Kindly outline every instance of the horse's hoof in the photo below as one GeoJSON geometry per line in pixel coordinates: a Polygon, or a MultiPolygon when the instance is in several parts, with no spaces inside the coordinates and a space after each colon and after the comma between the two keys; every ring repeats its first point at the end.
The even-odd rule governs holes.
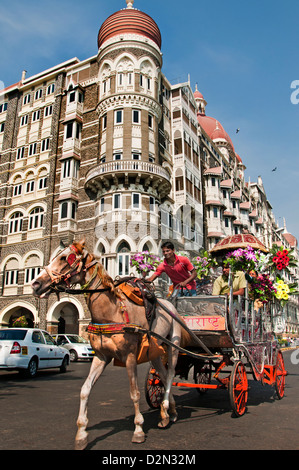
{"type": "Polygon", "coordinates": [[[174,414],[170,414],[170,422],[175,423],[177,421],[178,417],[177,413],[172,413],[174,414]]]}
{"type": "Polygon", "coordinates": [[[166,428],[169,424],[169,418],[165,418],[163,419],[158,423],[158,427],[161,428],[166,428]]]}
{"type": "Polygon", "coordinates": [[[81,439],[77,441],[75,441],[75,445],[74,449],[77,450],[84,450],[87,446],[88,442],[86,437],[85,439],[81,439]]]}
{"type": "Polygon", "coordinates": [[[143,443],[145,440],[145,434],[142,432],[138,432],[140,433],[135,433],[133,434],[132,443],[143,443]]]}

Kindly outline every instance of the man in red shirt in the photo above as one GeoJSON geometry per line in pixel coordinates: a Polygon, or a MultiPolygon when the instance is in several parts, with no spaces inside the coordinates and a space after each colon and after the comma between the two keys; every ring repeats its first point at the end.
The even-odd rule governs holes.
{"type": "Polygon", "coordinates": [[[197,275],[195,268],[187,257],[181,256],[176,255],[174,251],[174,247],[173,243],[168,241],[163,243],[161,247],[164,257],[164,262],[159,265],[156,270],[154,274],[147,280],[152,282],[164,272],[168,275],[172,282],[173,282],[174,288],[183,288],[183,295],[192,296],[196,296],[196,283],[195,279],[197,275]]]}

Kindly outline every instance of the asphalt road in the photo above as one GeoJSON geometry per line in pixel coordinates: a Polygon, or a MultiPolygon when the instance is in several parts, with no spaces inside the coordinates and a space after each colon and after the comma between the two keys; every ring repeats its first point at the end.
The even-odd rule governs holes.
{"type": "MultiPolygon", "coordinates": [[[[89,444],[87,450],[118,451],[144,451],[213,450],[286,450],[299,449],[299,364],[293,364],[290,360],[291,351],[285,351],[284,356],[287,371],[285,397],[281,400],[276,399],[275,389],[267,385],[263,386],[249,377],[249,385],[248,412],[240,418],[232,418],[227,390],[212,390],[200,397],[196,390],[175,388],[174,393],[177,401],[178,421],[167,429],[158,429],[158,411],[149,409],[145,399],[144,382],[148,364],[139,366],[139,384],[141,392],[141,411],[145,419],[144,428],[147,438],[144,444],[132,444],[131,439],[134,427],[133,406],[129,395],[128,380],[126,370],[118,367],[109,366],[93,388],[89,403],[89,444]]],[[[0,371],[0,427],[1,431],[0,450],[72,450],[76,431],[76,422],[79,404],[80,389],[88,373],[90,363],[71,363],[67,372],[63,374],[58,371],[41,371],[35,379],[22,379],[18,373],[0,371]]],[[[299,349],[297,357],[299,363],[299,349]]]]}

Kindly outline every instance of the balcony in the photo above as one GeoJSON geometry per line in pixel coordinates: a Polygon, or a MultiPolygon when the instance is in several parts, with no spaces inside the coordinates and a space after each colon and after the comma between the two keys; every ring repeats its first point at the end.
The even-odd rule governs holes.
{"type": "Polygon", "coordinates": [[[149,162],[134,160],[118,160],[99,164],[88,172],[85,179],[85,189],[88,195],[91,199],[95,199],[98,194],[102,194],[108,190],[109,190],[111,185],[121,186],[120,185],[127,187],[129,184],[129,178],[134,178],[134,184],[142,184],[146,190],[149,186],[150,187],[157,191],[160,198],[165,198],[169,193],[171,189],[171,177],[165,169],[159,165],[149,162]]]}

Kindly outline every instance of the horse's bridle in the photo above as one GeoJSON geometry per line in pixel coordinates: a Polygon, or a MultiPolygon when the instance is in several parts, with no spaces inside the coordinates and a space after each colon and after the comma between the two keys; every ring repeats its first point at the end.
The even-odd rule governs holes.
{"type": "MultiPolygon", "coordinates": [[[[69,288],[71,284],[70,280],[73,276],[80,274],[84,269],[85,273],[88,269],[97,264],[97,260],[95,259],[88,264],[84,266],[83,258],[78,249],[73,245],[69,246],[70,252],[66,259],[66,263],[65,267],[69,267],[68,271],[64,273],[58,272],[54,270],[49,268],[49,266],[45,266],[44,269],[50,278],[51,282],[50,288],[56,291],[56,286],[62,282],[66,283],[69,288]]],[[[65,250],[60,250],[52,261],[53,261],[65,250]]]]}

